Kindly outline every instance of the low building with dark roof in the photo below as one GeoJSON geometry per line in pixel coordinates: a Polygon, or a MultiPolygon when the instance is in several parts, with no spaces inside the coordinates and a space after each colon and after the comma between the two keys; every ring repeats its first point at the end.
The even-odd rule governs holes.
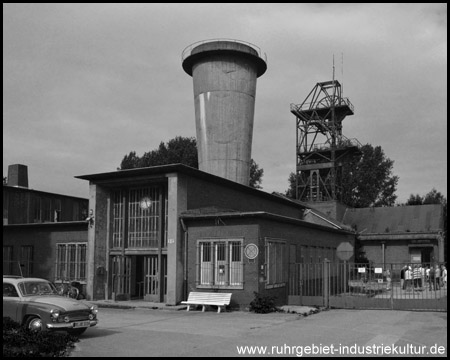
{"type": "Polygon", "coordinates": [[[354,209],[347,209],[343,218],[343,222],[350,226],[357,232],[357,236],[368,259],[378,264],[391,263],[425,263],[444,262],[443,209],[441,204],[388,207],[377,207],[354,209]]]}

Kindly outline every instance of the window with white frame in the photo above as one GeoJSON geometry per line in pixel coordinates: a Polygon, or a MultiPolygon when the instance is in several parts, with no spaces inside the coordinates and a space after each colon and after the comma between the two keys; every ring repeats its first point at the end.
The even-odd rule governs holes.
{"type": "Polygon", "coordinates": [[[87,259],[87,243],[59,243],[57,246],[56,269],[56,274],[55,276],[56,280],[65,281],[86,281],[87,259]]]}
{"type": "Polygon", "coordinates": [[[266,288],[279,287],[286,285],[287,272],[286,263],[287,265],[286,242],[282,240],[266,238],[266,288]]]}
{"type": "Polygon", "coordinates": [[[198,260],[197,283],[199,287],[243,287],[243,239],[204,239],[198,241],[197,246],[198,260]]]}

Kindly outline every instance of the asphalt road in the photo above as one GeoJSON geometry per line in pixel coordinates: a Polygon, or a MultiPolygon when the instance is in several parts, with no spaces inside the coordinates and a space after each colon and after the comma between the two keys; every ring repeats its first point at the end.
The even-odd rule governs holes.
{"type": "Polygon", "coordinates": [[[100,323],[84,333],[69,356],[74,357],[122,357],[126,356],[143,357],[203,357],[224,356],[228,357],[253,356],[363,356],[367,355],[404,356],[447,356],[447,313],[380,310],[335,310],[325,311],[305,317],[297,314],[282,313],[260,314],[239,311],[219,313],[214,312],[137,309],[123,309],[101,308],[99,313],[100,323]]]}

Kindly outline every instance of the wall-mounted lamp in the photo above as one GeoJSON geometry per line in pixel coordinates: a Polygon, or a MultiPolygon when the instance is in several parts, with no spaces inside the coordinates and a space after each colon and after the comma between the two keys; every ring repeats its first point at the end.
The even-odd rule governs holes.
{"type": "Polygon", "coordinates": [[[91,209],[90,208],[89,215],[86,219],[86,221],[88,221],[90,227],[93,227],[94,223],[94,213],[93,209],[91,209]]]}

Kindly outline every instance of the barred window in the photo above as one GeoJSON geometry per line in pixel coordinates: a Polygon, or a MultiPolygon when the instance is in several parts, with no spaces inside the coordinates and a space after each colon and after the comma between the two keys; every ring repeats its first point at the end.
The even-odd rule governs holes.
{"type": "Polygon", "coordinates": [[[137,248],[147,247],[158,248],[159,246],[161,229],[160,230],[161,217],[160,194],[160,190],[156,187],[146,188],[131,189],[129,193],[128,216],[128,248],[137,248]]]}
{"type": "Polygon", "coordinates": [[[168,202],[167,196],[159,186],[151,187],[134,188],[126,191],[118,190],[113,193],[113,216],[112,249],[133,248],[152,248],[167,247],[167,224],[168,212],[167,208],[168,202]],[[164,206],[165,213],[161,214],[164,206]],[[161,228],[164,221],[165,227],[161,228]]]}
{"type": "Polygon", "coordinates": [[[287,262],[286,246],[286,242],[281,240],[266,239],[266,287],[278,287],[285,286],[286,281],[287,277],[287,270],[286,266],[287,262]]]}
{"type": "Polygon", "coordinates": [[[116,191],[113,195],[113,231],[112,248],[122,248],[123,244],[124,220],[124,200],[122,191],[116,191]]]}
{"type": "Polygon", "coordinates": [[[216,239],[212,240],[198,240],[197,284],[201,287],[243,287],[243,243],[242,239],[216,239]]]}
{"type": "Polygon", "coordinates": [[[86,275],[87,259],[87,243],[57,243],[56,271],[55,280],[66,281],[86,281],[87,273],[86,275]]]}

